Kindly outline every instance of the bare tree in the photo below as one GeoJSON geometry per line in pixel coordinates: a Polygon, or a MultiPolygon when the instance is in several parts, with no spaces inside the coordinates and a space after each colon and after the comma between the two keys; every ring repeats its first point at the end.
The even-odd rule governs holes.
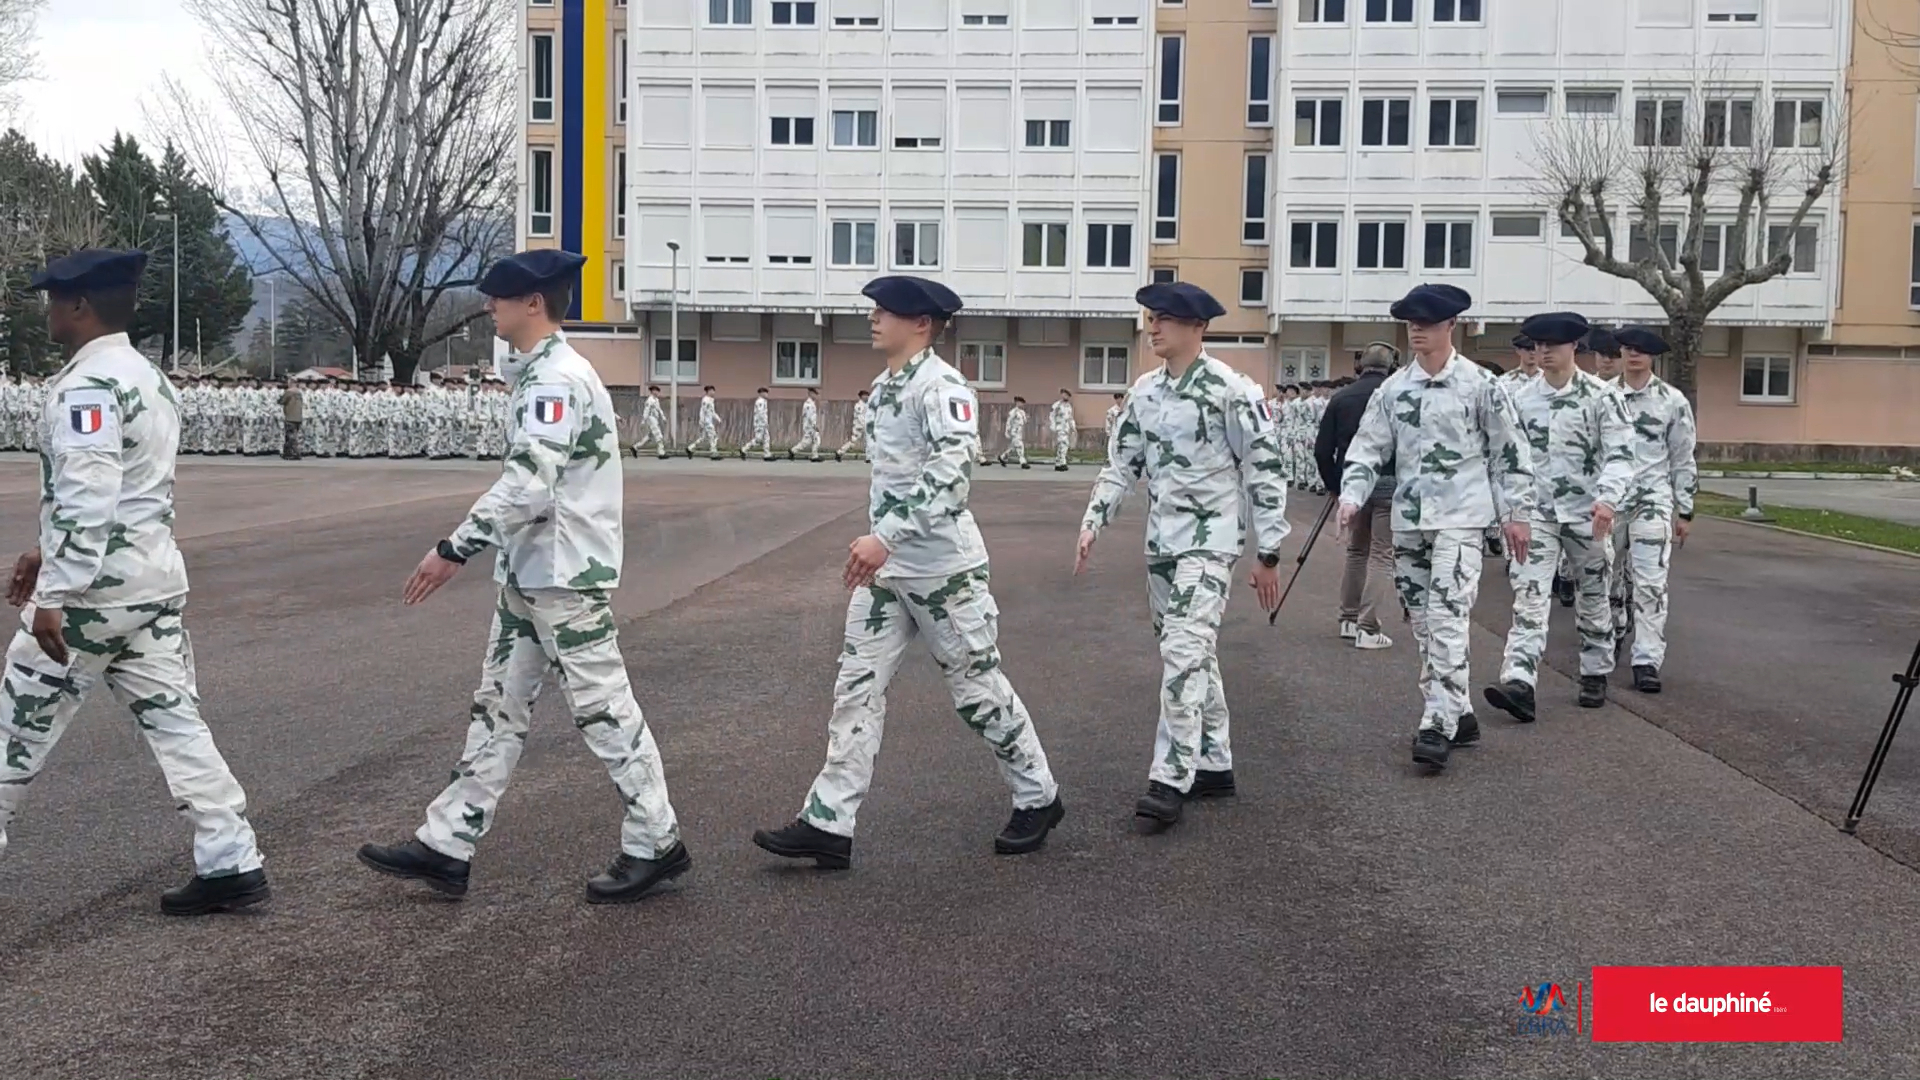
{"type": "Polygon", "coordinates": [[[35,75],[37,58],[34,46],[36,35],[35,18],[46,0],[0,0],[0,112],[10,109],[15,103],[12,91],[14,86],[35,75]]]}
{"type": "Polygon", "coordinates": [[[408,378],[424,351],[478,313],[439,311],[510,243],[516,74],[510,0],[185,0],[208,35],[218,102],[205,109],[174,83],[168,90],[166,124],[218,190],[220,203],[268,254],[257,272],[281,273],[338,322],[368,367],[390,355],[398,379],[408,378]]]}
{"type": "Polygon", "coordinates": [[[1738,290],[1774,279],[1792,269],[1800,226],[1839,181],[1846,162],[1846,122],[1829,102],[1788,103],[1792,115],[1779,114],[1750,85],[1740,86],[1716,69],[1694,79],[1692,90],[1664,104],[1658,100],[1639,100],[1630,127],[1611,116],[1568,115],[1544,127],[1535,140],[1536,189],[1567,231],[1581,242],[1584,264],[1639,285],[1668,315],[1668,379],[1692,400],[1696,397],[1697,355],[1708,317],[1738,290]],[[1614,214],[1627,210],[1627,250],[1623,259],[1614,214]],[[1709,228],[1709,218],[1727,218],[1726,228],[1709,228]]]}

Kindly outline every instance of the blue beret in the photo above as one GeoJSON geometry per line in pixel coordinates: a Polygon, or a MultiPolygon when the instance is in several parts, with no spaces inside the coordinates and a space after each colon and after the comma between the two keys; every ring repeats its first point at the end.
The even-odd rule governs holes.
{"type": "Polygon", "coordinates": [[[511,298],[531,295],[559,282],[570,280],[587,261],[585,256],[557,249],[538,249],[518,253],[499,260],[488,269],[478,285],[478,291],[490,297],[511,298]]]}
{"type": "Polygon", "coordinates": [[[1175,318],[1199,321],[1207,321],[1224,315],[1227,311],[1214,296],[1198,286],[1183,282],[1150,284],[1138,290],[1135,297],[1137,303],[1151,312],[1175,318]]]}
{"type": "Polygon", "coordinates": [[[1449,285],[1420,284],[1390,308],[1390,316],[1396,320],[1428,325],[1454,318],[1471,306],[1472,298],[1465,290],[1449,285]]]}
{"type": "Polygon", "coordinates": [[[939,283],[925,278],[908,275],[881,276],[869,282],[862,290],[863,295],[871,299],[880,308],[900,317],[913,318],[922,316],[949,319],[962,309],[963,303],[954,291],[939,283]]]}
{"type": "Polygon", "coordinates": [[[1511,341],[1511,347],[1517,350],[1532,350],[1535,346],[1535,342],[1524,334],[1520,334],[1513,337],[1511,341]]]}
{"type": "Polygon", "coordinates": [[[69,294],[133,285],[138,282],[149,255],[142,250],[85,249],[50,262],[45,269],[32,278],[30,285],[33,290],[69,294]]]}
{"type": "Polygon", "coordinates": [[[1647,355],[1659,355],[1669,351],[1669,345],[1662,337],[1653,331],[1643,327],[1628,327],[1613,333],[1615,340],[1621,347],[1630,348],[1647,355]]]}
{"type": "Polygon", "coordinates": [[[1577,342],[1589,332],[1590,325],[1584,317],[1574,312],[1551,312],[1531,316],[1522,323],[1521,332],[1541,344],[1550,346],[1577,342]]]}
{"type": "Polygon", "coordinates": [[[1602,327],[1594,327],[1579,344],[1579,351],[1592,352],[1614,358],[1620,355],[1619,343],[1614,333],[1602,327]]]}

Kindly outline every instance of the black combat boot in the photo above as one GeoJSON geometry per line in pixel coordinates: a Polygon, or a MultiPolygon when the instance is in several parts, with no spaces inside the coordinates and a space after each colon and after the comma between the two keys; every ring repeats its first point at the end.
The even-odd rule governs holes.
{"type": "Polygon", "coordinates": [[[1599,708],[1607,701],[1607,678],[1603,675],[1582,675],[1580,679],[1580,687],[1577,703],[1581,708],[1599,708]]]}
{"type": "Polygon", "coordinates": [[[1460,747],[1476,744],[1480,741],[1481,729],[1473,713],[1469,712],[1460,717],[1458,721],[1455,734],[1450,741],[1453,747],[1460,747]]]}
{"type": "Polygon", "coordinates": [[[1182,793],[1173,787],[1158,781],[1150,781],[1147,794],[1137,800],[1135,809],[1136,817],[1163,828],[1176,823],[1180,818],[1185,797],[1182,793]]]}
{"type": "Polygon", "coordinates": [[[255,869],[244,873],[212,877],[195,876],[182,886],[164,892],[161,897],[161,909],[164,914],[176,916],[199,916],[212,913],[235,911],[270,899],[271,891],[263,870],[255,869]]]}
{"type": "Polygon", "coordinates": [[[1535,692],[1533,687],[1517,680],[1512,680],[1497,686],[1484,688],[1483,695],[1488,703],[1508,713],[1523,723],[1530,723],[1536,720],[1535,692]]]}
{"type": "Polygon", "coordinates": [[[1006,826],[995,839],[995,852],[1002,854],[1024,854],[1039,850],[1044,844],[1048,834],[1064,817],[1064,806],[1057,796],[1049,805],[1035,808],[1016,808],[1006,826]]]}
{"type": "Polygon", "coordinates": [[[1556,575],[1553,582],[1553,593],[1563,608],[1571,608],[1575,602],[1575,586],[1572,579],[1556,575]]]}
{"type": "Polygon", "coordinates": [[[1636,691],[1646,694],[1659,694],[1662,689],[1658,668],[1649,664],[1641,664],[1632,666],[1633,686],[1636,691]]]}
{"type": "Polygon", "coordinates": [[[756,845],[769,852],[785,858],[812,858],[819,869],[845,869],[850,866],[851,838],[830,834],[804,821],[797,819],[779,830],[756,830],[752,838],[756,845]]]}
{"type": "Polygon", "coordinates": [[[416,838],[396,846],[364,845],[359,849],[358,858],[362,863],[378,872],[401,878],[420,880],[434,890],[453,897],[465,896],[468,888],[470,863],[447,856],[428,847],[416,838]]]}
{"type": "Polygon", "coordinates": [[[671,849],[651,860],[643,859],[621,852],[605,872],[589,880],[586,887],[587,902],[597,904],[627,903],[637,900],[657,884],[678,876],[691,868],[691,858],[683,842],[676,842],[671,849]]]}
{"type": "Polygon", "coordinates": [[[1055,471],[1060,471],[1062,472],[1069,471],[1069,466],[1064,464],[1057,464],[1055,467],[1055,471]]]}
{"type": "Polygon", "coordinates": [[[1232,770],[1196,770],[1194,782],[1188,793],[1188,799],[1228,797],[1235,795],[1235,779],[1232,770]]]}
{"type": "Polygon", "coordinates": [[[1438,728],[1427,728],[1418,732],[1413,742],[1412,757],[1416,763],[1429,766],[1436,769],[1444,768],[1449,759],[1451,745],[1438,728]]]}

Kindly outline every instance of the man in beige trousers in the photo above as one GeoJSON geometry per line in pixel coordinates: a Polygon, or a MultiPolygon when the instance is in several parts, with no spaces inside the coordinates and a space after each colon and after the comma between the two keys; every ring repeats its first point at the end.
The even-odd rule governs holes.
{"type": "MultiPolygon", "coordinates": [[[[1390,515],[1395,479],[1391,470],[1384,470],[1349,531],[1346,565],[1342,581],[1339,620],[1339,635],[1364,650],[1387,649],[1393,644],[1380,623],[1380,611],[1389,610],[1395,571],[1390,515]]],[[[1355,359],[1356,381],[1332,396],[1321,421],[1315,447],[1315,459],[1320,476],[1330,492],[1338,490],[1347,448],[1372,396],[1394,367],[1399,353],[1392,345],[1379,342],[1369,344],[1355,359]]]]}

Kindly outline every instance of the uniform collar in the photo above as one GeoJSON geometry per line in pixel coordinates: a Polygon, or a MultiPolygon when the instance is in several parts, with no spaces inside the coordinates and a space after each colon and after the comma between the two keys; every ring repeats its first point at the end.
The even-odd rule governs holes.
{"type": "Polygon", "coordinates": [[[885,376],[885,380],[903,384],[914,376],[928,360],[936,355],[934,349],[930,346],[917,354],[896,373],[890,372],[885,376]]]}
{"type": "Polygon", "coordinates": [[[1637,391],[1624,382],[1624,375],[1620,376],[1614,384],[1621,393],[1627,395],[1635,395],[1647,393],[1655,390],[1659,386],[1666,385],[1657,374],[1650,374],[1649,382],[1637,391]]]}
{"type": "Polygon", "coordinates": [[[1203,348],[1178,380],[1173,379],[1168,365],[1163,362],[1159,372],[1163,383],[1170,385],[1176,390],[1182,390],[1189,386],[1195,377],[1195,373],[1214,359],[1203,348]]]}
{"type": "Polygon", "coordinates": [[[1413,382],[1427,382],[1436,385],[1444,385],[1457,375],[1457,367],[1467,361],[1455,350],[1451,350],[1446,363],[1437,375],[1429,375],[1417,358],[1407,367],[1408,377],[1413,382]]]}
{"type": "Polygon", "coordinates": [[[116,333],[102,336],[94,339],[79,349],[54,378],[63,376],[84,361],[96,355],[113,349],[124,348],[131,348],[130,339],[128,333],[116,333]]]}

